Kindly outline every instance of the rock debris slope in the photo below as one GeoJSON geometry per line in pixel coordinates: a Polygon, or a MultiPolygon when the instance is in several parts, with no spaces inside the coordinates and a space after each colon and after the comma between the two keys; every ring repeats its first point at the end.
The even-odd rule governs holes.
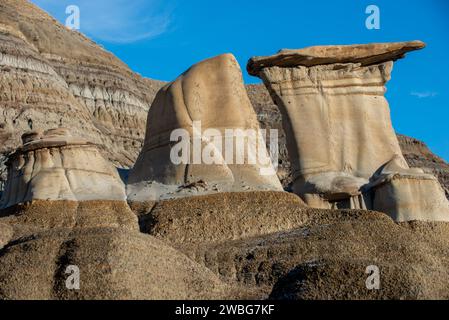
{"type": "MultiPolygon", "coordinates": [[[[262,128],[275,129],[279,130],[279,158],[278,175],[285,189],[291,189],[292,178],[291,166],[288,153],[285,134],[282,124],[282,116],[277,106],[273,101],[268,91],[264,85],[247,85],[248,94],[257,114],[262,128]]],[[[421,168],[424,172],[429,173],[437,177],[440,183],[446,191],[446,196],[449,200],[449,167],[448,163],[431,152],[424,142],[399,134],[397,136],[402,153],[409,166],[421,168]]]]}

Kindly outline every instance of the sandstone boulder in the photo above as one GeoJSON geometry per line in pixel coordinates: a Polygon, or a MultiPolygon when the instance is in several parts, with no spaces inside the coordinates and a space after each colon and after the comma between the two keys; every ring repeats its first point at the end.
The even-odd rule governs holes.
{"type": "Polygon", "coordinates": [[[134,167],[129,174],[128,185],[128,196],[131,201],[142,201],[198,194],[228,191],[270,190],[283,190],[271,164],[264,141],[256,140],[254,146],[245,134],[249,129],[259,134],[259,124],[244,87],[241,72],[237,62],[232,55],[226,54],[197,63],[176,80],[159,91],[148,115],[145,144],[134,167]],[[190,140],[187,141],[187,162],[175,163],[172,158],[173,147],[176,143],[171,136],[174,130],[184,129],[190,140]],[[213,161],[207,164],[204,158],[204,153],[213,154],[213,161]],[[259,164],[259,155],[268,160],[264,165],[259,164]],[[226,144],[226,138],[232,138],[230,149],[226,144]],[[242,162],[238,163],[237,156],[238,151],[242,156],[242,162]],[[243,139],[243,149],[237,143],[239,138],[243,139]],[[264,174],[262,169],[271,170],[269,174],[264,174]],[[230,158],[224,150],[233,152],[230,158]],[[235,135],[228,130],[237,130],[235,135]],[[199,152],[200,159],[194,157],[199,152]],[[257,159],[252,163],[250,159],[257,159]]]}
{"type": "Polygon", "coordinates": [[[373,175],[371,183],[364,187],[364,188],[373,190],[372,205],[377,210],[388,213],[396,221],[404,222],[402,221],[419,220],[424,221],[429,220],[444,221],[448,220],[449,212],[449,204],[444,191],[440,185],[436,177],[429,174],[425,174],[422,169],[413,168],[406,170],[401,166],[401,160],[396,157],[389,162],[373,175]]]}
{"type": "MultiPolygon", "coordinates": [[[[424,47],[423,42],[414,42],[344,46],[331,46],[313,47],[300,50],[285,50],[274,56],[252,58],[248,64],[248,71],[262,78],[283,115],[283,123],[286,134],[288,151],[292,167],[292,190],[299,195],[311,206],[322,208],[363,208],[383,210],[399,221],[406,220],[423,219],[421,208],[402,202],[413,197],[412,191],[405,186],[401,189],[409,195],[394,198],[394,203],[378,205],[382,198],[380,191],[373,205],[373,190],[369,190],[369,186],[374,187],[375,173],[389,163],[395,162],[398,173],[408,176],[421,177],[427,182],[419,191],[421,198],[433,199],[433,194],[441,194],[442,190],[432,177],[423,174],[421,170],[410,169],[403,156],[396,136],[391,123],[389,107],[384,95],[386,82],[389,80],[394,60],[402,57],[406,52],[424,47]]],[[[426,220],[449,220],[449,202],[439,200],[440,205],[426,211],[426,220]]]]}
{"type": "Polygon", "coordinates": [[[125,187],[119,177],[116,169],[107,161],[102,156],[95,145],[85,140],[72,136],[68,130],[63,128],[49,130],[45,132],[33,131],[23,135],[23,145],[10,155],[8,162],[8,179],[0,203],[1,209],[0,216],[8,216],[12,223],[25,224],[44,229],[58,228],[107,227],[124,227],[134,231],[138,229],[137,218],[127,205],[125,187]]]}

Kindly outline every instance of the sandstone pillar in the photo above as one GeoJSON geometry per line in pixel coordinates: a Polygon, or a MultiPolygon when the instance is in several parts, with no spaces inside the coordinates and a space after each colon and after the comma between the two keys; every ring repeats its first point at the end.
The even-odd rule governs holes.
{"type": "MultiPolygon", "coordinates": [[[[243,82],[240,68],[233,55],[226,54],[200,62],[193,66],[174,81],[159,91],[148,114],[147,129],[144,146],[129,176],[128,185],[128,198],[134,201],[144,201],[179,197],[217,192],[263,190],[283,190],[275,172],[266,175],[261,170],[263,166],[257,161],[253,164],[248,159],[257,157],[254,150],[241,150],[236,146],[227,151],[225,139],[229,134],[226,130],[241,130],[235,132],[247,142],[244,132],[248,130],[259,131],[259,126],[256,115],[248,98],[243,82]],[[172,132],[183,128],[190,138],[187,146],[190,151],[189,162],[175,163],[171,157],[172,150],[177,143],[171,139],[172,132]],[[205,163],[201,156],[195,158],[195,142],[200,148],[201,154],[208,147],[217,160],[212,163],[205,163]],[[240,150],[244,153],[243,163],[238,163],[236,156],[240,150]],[[234,152],[232,157],[226,158],[226,151],[234,152]],[[204,136],[209,131],[208,136],[204,136]]],[[[266,146],[262,143],[257,145],[257,150],[263,154],[264,158],[268,157],[266,146]]],[[[265,165],[272,169],[270,163],[265,165]]]]}
{"type": "MultiPolygon", "coordinates": [[[[379,206],[379,193],[368,188],[372,185],[373,175],[383,166],[393,161],[397,166],[397,172],[409,177],[419,175],[418,179],[424,179],[428,182],[427,186],[436,192],[441,192],[430,177],[424,178],[422,171],[410,169],[403,157],[391,122],[389,106],[384,96],[385,84],[389,81],[394,61],[403,57],[406,52],[423,48],[425,44],[417,40],[412,42],[343,46],[319,46],[296,50],[283,50],[271,57],[253,57],[248,64],[248,73],[261,77],[283,115],[283,123],[287,137],[287,146],[292,167],[294,192],[301,196],[310,206],[323,208],[340,207],[377,209],[381,208],[395,218],[402,216],[395,205],[379,206]]],[[[447,202],[441,207],[426,214],[429,219],[448,219],[447,202]]],[[[406,216],[410,219],[415,216],[422,217],[416,212],[417,206],[401,205],[408,208],[406,216]]],[[[419,191],[415,188],[408,193],[419,191]]]]}

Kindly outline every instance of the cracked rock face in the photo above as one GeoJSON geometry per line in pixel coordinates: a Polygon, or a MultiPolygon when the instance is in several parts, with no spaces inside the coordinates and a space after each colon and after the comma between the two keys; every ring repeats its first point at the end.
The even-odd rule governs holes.
{"type": "Polygon", "coordinates": [[[263,69],[276,66],[281,67],[303,66],[310,67],[320,65],[347,63],[355,63],[364,66],[373,65],[389,61],[394,61],[403,57],[407,52],[424,48],[426,44],[421,41],[411,41],[407,42],[387,43],[378,43],[355,45],[343,45],[315,46],[302,49],[286,49],[280,50],[277,54],[267,57],[254,57],[250,59],[247,67],[248,71],[251,75],[258,76],[263,69]]]}
{"type": "Polygon", "coordinates": [[[5,208],[34,200],[65,200],[74,201],[107,200],[126,201],[125,188],[114,167],[103,158],[95,145],[83,139],[73,137],[66,129],[59,128],[43,132],[31,132],[23,135],[23,144],[9,159],[9,165],[8,178],[1,202],[1,207],[5,208]]]}
{"type": "MultiPolygon", "coordinates": [[[[231,54],[225,54],[196,64],[174,81],[159,91],[148,115],[145,144],[134,167],[130,173],[128,181],[128,195],[130,200],[137,201],[157,200],[159,198],[172,198],[205,193],[230,191],[271,190],[282,191],[282,187],[275,173],[264,174],[263,169],[272,169],[271,164],[261,164],[258,157],[261,153],[264,160],[269,158],[264,142],[257,141],[256,148],[250,149],[249,139],[243,134],[248,130],[259,133],[259,124],[243,84],[241,72],[237,62],[231,54]],[[188,154],[187,161],[179,164],[174,164],[172,150],[179,140],[172,141],[173,131],[183,129],[187,136],[187,148],[188,154]],[[207,163],[204,156],[208,149],[214,158],[213,163],[207,163]],[[243,139],[243,150],[236,144],[239,138],[243,139]],[[240,164],[237,159],[238,152],[245,156],[240,164]],[[226,137],[231,137],[232,145],[226,145],[226,137]],[[232,158],[225,157],[228,151],[232,152],[232,158]],[[235,136],[229,134],[227,130],[235,130],[235,136]],[[255,163],[250,162],[250,156],[256,159],[255,163]],[[199,153],[200,160],[194,157],[199,153]],[[201,147],[195,149],[195,144],[201,147]]],[[[180,153],[187,154],[186,149],[180,153]]]]}

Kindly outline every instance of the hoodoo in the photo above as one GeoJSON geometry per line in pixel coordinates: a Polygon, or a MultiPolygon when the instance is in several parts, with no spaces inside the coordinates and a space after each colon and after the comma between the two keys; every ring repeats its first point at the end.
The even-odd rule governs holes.
{"type": "Polygon", "coordinates": [[[11,218],[17,223],[44,229],[61,228],[117,227],[135,231],[138,230],[137,218],[127,205],[125,187],[116,170],[100,153],[95,144],[71,134],[70,130],[63,128],[58,128],[45,131],[38,130],[25,133],[22,137],[23,144],[13,153],[9,157],[7,162],[8,176],[5,188],[0,203],[0,216],[6,216],[11,218]]]}
{"type": "Polygon", "coordinates": [[[125,188],[117,173],[116,169],[103,158],[95,145],[85,140],[72,136],[67,129],[59,128],[47,131],[43,133],[36,131],[27,133],[22,136],[23,144],[17,151],[10,156],[8,166],[8,178],[1,202],[1,207],[6,208],[17,204],[35,200],[49,200],[53,201],[60,200],[78,201],[101,200],[126,200],[125,188]]]}
{"type": "Polygon", "coordinates": [[[436,178],[418,169],[410,169],[403,156],[391,122],[389,106],[384,96],[386,84],[389,80],[394,61],[403,57],[406,52],[423,48],[425,43],[418,41],[407,42],[343,46],[319,46],[296,50],[283,50],[271,57],[255,57],[250,60],[247,67],[250,74],[259,76],[264,82],[282,113],[293,177],[293,190],[311,206],[321,208],[366,208],[384,211],[397,221],[420,220],[449,220],[449,204],[436,178]]]}
{"type": "MultiPolygon", "coordinates": [[[[148,115],[146,136],[144,146],[133,169],[130,173],[128,183],[128,195],[130,200],[143,201],[228,191],[244,191],[267,190],[282,191],[282,187],[274,170],[264,171],[259,161],[250,162],[252,158],[258,160],[261,153],[263,159],[269,159],[264,141],[257,143],[257,149],[253,147],[245,133],[250,132],[259,133],[259,124],[245,89],[240,68],[234,56],[225,54],[196,64],[174,81],[160,90],[153,103],[148,115]],[[173,146],[179,141],[173,141],[173,133],[182,129],[190,138],[187,142],[188,157],[186,162],[173,161],[173,146]],[[215,160],[211,163],[204,163],[203,159],[194,159],[198,151],[195,146],[200,147],[200,154],[208,149],[215,160]],[[237,160],[237,154],[244,154],[240,163],[237,160]],[[232,138],[232,143],[227,145],[226,138],[232,138]],[[228,137],[231,130],[234,136],[228,137]],[[239,138],[243,145],[238,145],[239,138]]],[[[273,169],[270,161],[265,163],[266,169],[273,169]]]]}

